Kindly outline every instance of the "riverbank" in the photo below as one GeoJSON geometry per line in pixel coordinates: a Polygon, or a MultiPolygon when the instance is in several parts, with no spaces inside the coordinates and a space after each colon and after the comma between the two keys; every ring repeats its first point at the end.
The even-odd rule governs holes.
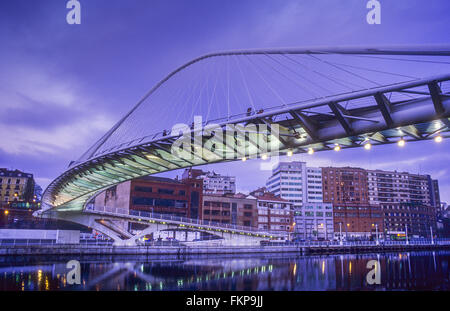
{"type": "Polygon", "coordinates": [[[252,246],[220,247],[205,246],[199,247],[173,246],[137,246],[133,247],[121,246],[72,245],[39,245],[17,246],[0,246],[0,256],[42,255],[185,255],[208,254],[250,254],[273,253],[321,254],[352,254],[374,252],[410,251],[417,250],[431,250],[450,249],[450,245],[425,244],[415,245],[376,245],[312,246],[298,245],[276,246],[252,246]]]}

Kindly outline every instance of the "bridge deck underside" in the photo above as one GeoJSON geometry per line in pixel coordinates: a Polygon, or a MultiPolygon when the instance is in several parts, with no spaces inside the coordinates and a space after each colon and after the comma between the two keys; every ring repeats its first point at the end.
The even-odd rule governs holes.
{"type": "MultiPolygon", "coordinates": [[[[345,96],[337,96],[313,102],[284,107],[268,112],[252,113],[242,119],[218,124],[214,127],[216,132],[223,131],[224,141],[217,140],[211,135],[203,135],[200,150],[191,149],[175,154],[171,151],[172,144],[182,135],[167,135],[154,140],[141,143],[130,142],[106,153],[71,167],[51,184],[45,192],[43,201],[48,209],[53,208],[62,211],[80,211],[95,194],[119,183],[146,175],[211,163],[239,160],[243,158],[256,158],[264,155],[308,152],[311,147],[314,151],[332,150],[337,143],[342,149],[360,147],[369,142],[374,146],[395,143],[401,138],[407,141],[416,141],[432,139],[438,134],[444,137],[450,136],[450,91],[448,93],[450,76],[443,76],[406,83],[367,90],[345,96]],[[409,94],[410,100],[396,100],[400,94],[409,94]],[[269,151],[260,149],[263,144],[271,146],[269,151]],[[207,147],[207,141],[214,144],[214,148],[207,147]],[[228,131],[230,124],[235,126],[232,132],[228,131]]],[[[198,131],[192,129],[192,136],[198,135],[198,131]]]]}

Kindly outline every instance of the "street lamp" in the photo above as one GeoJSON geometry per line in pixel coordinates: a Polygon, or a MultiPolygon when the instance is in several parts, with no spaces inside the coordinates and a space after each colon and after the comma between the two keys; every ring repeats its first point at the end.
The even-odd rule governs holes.
{"type": "Polygon", "coordinates": [[[347,223],[346,232],[346,239],[348,242],[348,230],[350,226],[350,223],[347,223]]]}
{"type": "Polygon", "coordinates": [[[432,226],[430,226],[431,240],[431,244],[434,245],[433,233],[432,226]]]}
{"type": "Polygon", "coordinates": [[[406,245],[410,244],[409,243],[408,236],[408,226],[406,223],[405,228],[405,233],[406,245]]]}
{"type": "Polygon", "coordinates": [[[379,245],[378,232],[378,224],[372,224],[372,227],[375,226],[376,232],[376,245],[379,245]]]}
{"type": "Polygon", "coordinates": [[[288,235],[288,240],[291,241],[291,231],[294,232],[296,223],[294,222],[293,221],[291,228],[291,230],[289,230],[288,235]]]}
{"type": "Polygon", "coordinates": [[[324,231],[324,237],[326,241],[328,238],[327,233],[327,229],[325,225],[323,224],[325,223],[321,223],[320,225],[321,227],[324,231]]]}

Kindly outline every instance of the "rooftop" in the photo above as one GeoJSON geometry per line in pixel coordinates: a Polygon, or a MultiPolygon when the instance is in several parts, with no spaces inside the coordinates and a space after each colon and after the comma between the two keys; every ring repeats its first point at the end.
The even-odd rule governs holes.
{"type": "Polygon", "coordinates": [[[0,176],[9,177],[23,177],[32,178],[33,176],[33,174],[23,172],[19,170],[9,170],[5,168],[0,168],[0,176]]]}
{"type": "Polygon", "coordinates": [[[260,196],[256,196],[257,199],[263,201],[274,201],[278,202],[289,203],[289,201],[279,197],[269,192],[267,192],[260,196]]]}
{"type": "Polygon", "coordinates": [[[181,184],[183,183],[178,180],[172,179],[171,178],[152,176],[145,176],[137,179],[135,180],[142,181],[146,181],[161,182],[168,183],[181,184]]]}

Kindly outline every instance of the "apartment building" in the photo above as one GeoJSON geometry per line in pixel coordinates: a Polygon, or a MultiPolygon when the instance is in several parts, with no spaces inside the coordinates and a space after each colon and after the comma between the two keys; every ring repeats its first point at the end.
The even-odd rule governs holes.
{"type": "Polygon", "coordinates": [[[235,176],[231,176],[223,175],[217,173],[213,171],[211,172],[205,172],[201,170],[189,168],[184,171],[182,175],[182,179],[190,178],[199,179],[203,179],[203,193],[208,194],[232,194],[236,193],[236,180],[235,176]]]}
{"type": "Polygon", "coordinates": [[[0,168],[0,206],[6,205],[10,202],[24,202],[33,203],[35,182],[34,181],[33,174],[23,172],[19,170],[9,170],[5,168],[0,168]]]}
{"type": "Polygon", "coordinates": [[[276,196],[272,193],[268,192],[263,192],[256,196],[257,202],[258,224],[258,228],[263,231],[266,230],[276,232],[280,232],[289,234],[292,233],[295,225],[294,220],[294,213],[291,202],[276,196]]]}
{"type": "Polygon", "coordinates": [[[370,238],[375,236],[376,232],[383,232],[383,214],[381,209],[377,202],[369,201],[368,186],[368,174],[366,170],[359,168],[345,167],[341,168],[329,167],[322,168],[323,191],[323,201],[333,205],[333,216],[335,237],[339,238],[340,233],[345,234],[345,238],[370,238]]]}
{"type": "Polygon", "coordinates": [[[203,208],[201,216],[201,220],[211,221],[224,224],[231,224],[235,225],[257,227],[258,225],[258,220],[257,201],[255,197],[239,193],[237,194],[226,194],[222,195],[218,194],[203,194],[203,208]]]}
{"type": "Polygon", "coordinates": [[[108,207],[150,212],[161,214],[167,214],[198,219],[202,208],[202,181],[189,179],[182,181],[162,177],[146,176],[121,183],[108,189],[100,194],[95,199],[95,208],[108,207]]]}
{"type": "Polygon", "coordinates": [[[434,180],[428,175],[411,174],[406,172],[372,170],[368,172],[368,193],[370,204],[376,204],[380,206],[384,215],[384,222],[385,234],[391,237],[403,236],[408,232],[408,236],[417,237],[429,237],[432,231],[436,232],[437,218],[437,213],[440,208],[440,203],[438,181],[434,180]]]}
{"type": "Polygon", "coordinates": [[[295,218],[301,220],[304,229],[297,236],[298,238],[308,240],[332,240],[334,237],[333,208],[333,205],[330,203],[305,203],[302,208],[301,214],[295,218]]]}
{"type": "Polygon", "coordinates": [[[333,237],[332,212],[331,204],[327,203],[324,204],[323,197],[322,172],[322,168],[307,167],[305,162],[294,161],[292,162],[280,162],[273,170],[266,184],[267,190],[282,198],[287,200],[293,204],[295,225],[294,230],[294,237],[302,239],[320,239],[333,237]]]}

